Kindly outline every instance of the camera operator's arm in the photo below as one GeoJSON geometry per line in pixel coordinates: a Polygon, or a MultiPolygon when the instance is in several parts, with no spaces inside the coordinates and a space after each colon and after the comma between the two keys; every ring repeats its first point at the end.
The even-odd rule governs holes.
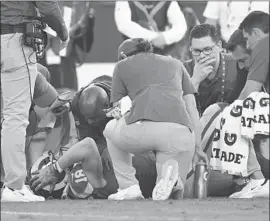
{"type": "Polygon", "coordinates": [[[35,1],[37,7],[41,15],[43,20],[54,30],[62,41],[66,41],[68,38],[68,31],[64,21],[63,18],[61,11],[57,2],[55,1],[35,1]]]}

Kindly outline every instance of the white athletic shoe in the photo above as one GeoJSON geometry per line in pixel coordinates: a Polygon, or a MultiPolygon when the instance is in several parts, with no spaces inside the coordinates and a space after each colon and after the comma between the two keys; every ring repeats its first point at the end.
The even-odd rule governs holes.
{"type": "Polygon", "coordinates": [[[41,202],[45,201],[45,198],[41,196],[35,195],[32,191],[29,186],[25,185],[24,185],[21,191],[26,194],[26,195],[29,199],[31,202],[41,202]]]}
{"type": "Polygon", "coordinates": [[[125,189],[121,190],[120,190],[116,193],[115,194],[111,194],[108,198],[108,200],[135,200],[144,199],[140,188],[139,185],[133,185],[125,189]]]}
{"type": "Polygon", "coordinates": [[[241,191],[234,193],[228,197],[231,198],[251,198],[256,197],[260,195],[266,197],[270,196],[269,195],[269,180],[266,184],[262,185],[263,184],[265,180],[263,179],[258,180],[252,179],[250,179],[250,181],[241,191]],[[268,190],[266,191],[266,185],[268,190]],[[268,191],[268,194],[267,192],[268,191]]]}
{"type": "Polygon", "coordinates": [[[178,170],[178,165],[177,161],[173,160],[168,160],[163,164],[161,177],[162,177],[158,183],[156,185],[152,193],[152,199],[155,200],[167,200],[170,196],[172,192],[174,187],[176,184],[178,180],[179,175],[178,170]]]}
{"type": "Polygon", "coordinates": [[[20,190],[11,190],[10,188],[6,187],[3,188],[1,199],[1,202],[36,202],[45,201],[45,198],[43,197],[34,195],[28,188],[24,185],[22,189],[20,190]]]}
{"type": "Polygon", "coordinates": [[[260,188],[256,188],[251,192],[252,193],[245,198],[268,198],[269,196],[269,179],[266,183],[262,184],[260,188]]]}

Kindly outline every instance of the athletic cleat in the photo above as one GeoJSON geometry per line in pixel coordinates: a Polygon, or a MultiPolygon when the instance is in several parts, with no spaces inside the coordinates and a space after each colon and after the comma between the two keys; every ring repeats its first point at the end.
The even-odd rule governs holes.
{"type": "Polygon", "coordinates": [[[172,193],[173,189],[176,184],[178,180],[179,175],[178,170],[178,165],[177,161],[173,160],[168,160],[163,164],[161,177],[162,177],[158,183],[156,185],[152,193],[152,196],[153,200],[167,200],[170,196],[172,193]]]}
{"type": "Polygon", "coordinates": [[[260,197],[269,197],[269,181],[267,181],[264,185],[264,181],[266,181],[261,179],[259,180],[251,179],[249,183],[240,191],[232,194],[232,195],[229,196],[229,198],[247,198],[260,197]],[[266,187],[268,188],[265,188],[266,187]]]}
{"type": "Polygon", "coordinates": [[[21,191],[28,197],[31,202],[41,202],[45,201],[45,198],[41,196],[35,195],[31,190],[29,186],[25,185],[24,185],[21,191]]]}
{"type": "Polygon", "coordinates": [[[258,188],[253,189],[250,194],[245,197],[246,198],[269,198],[269,180],[260,185],[260,187],[258,188]]]}
{"type": "Polygon", "coordinates": [[[120,190],[116,193],[115,194],[111,194],[108,198],[108,200],[137,200],[144,199],[140,188],[139,185],[133,185],[125,189],[121,190],[120,190]]]}

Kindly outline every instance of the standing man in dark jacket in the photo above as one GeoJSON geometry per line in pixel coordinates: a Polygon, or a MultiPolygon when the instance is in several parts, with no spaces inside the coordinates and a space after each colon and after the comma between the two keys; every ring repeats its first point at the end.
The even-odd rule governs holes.
{"type": "Polygon", "coordinates": [[[94,17],[94,9],[92,8],[92,4],[88,1],[82,1],[78,2],[74,1],[62,1],[58,3],[63,14],[63,17],[68,27],[69,32],[70,40],[67,47],[65,52],[59,53],[59,46],[60,42],[58,38],[53,37],[49,39],[46,54],[41,62],[43,64],[48,68],[51,74],[52,78],[52,84],[56,89],[62,88],[66,88],[71,89],[77,91],[78,89],[77,71],[76,70],[77,66],[83,64],[86,56],[90,51],[93,41],[94,29],[93,31],[95,18],[94,17]]]}
{"type": "Polygon", "coordinates": [[[25,185],[26,171],[25,142],[26,129],[28,124],[29,110],[33,96],[35,81],[37,74],[37,54],[36,45],[38,40],[42,41],[47,37],[44,37],[40,20],[45,23],[56,32],[61,41],[61,49],[67,45],[69,37],[60,9],[56,1],[35,2],[19,1],[1,1],[1,63],[3,64],[1,68],[1,84],[3,108],[3,117],[1,120],[1,150],[3,167],[5,172],[4,188],[2,193],[1,202],[21,202],[44,201],[44,198],[33,194],[25,185]]]}

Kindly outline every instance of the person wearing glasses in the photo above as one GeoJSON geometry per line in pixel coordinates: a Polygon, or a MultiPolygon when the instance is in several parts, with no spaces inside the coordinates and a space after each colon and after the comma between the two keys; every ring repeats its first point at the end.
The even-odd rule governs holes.
{"type": "Polygon", "coordinates": [[[222,45],[221,38],[217,30],[213,25],[207,24],[201,24],[193,27],[189,37],[190,49],[193,59],[184,62],[185,67],[191,76],[191,80],[198,92],[197,103],[200,112],[202,115],[206,108],[215,103],[219,102],[232,103],[239,95],[239,90],[235,90],[236,87],[239,87],[237,75],[237,60],[230,54],[222,53],[222,45]]]}

